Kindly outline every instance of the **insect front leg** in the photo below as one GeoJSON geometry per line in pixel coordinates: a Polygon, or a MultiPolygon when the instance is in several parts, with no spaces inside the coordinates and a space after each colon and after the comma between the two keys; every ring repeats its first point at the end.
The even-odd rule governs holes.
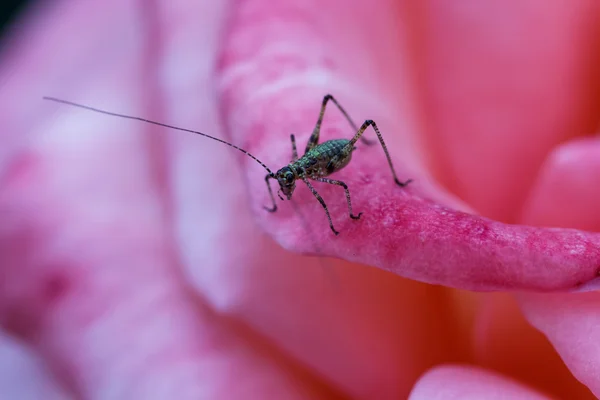
{"type": "Polygon", "coordinates": [[[354,215],[352,209],[352,207],[350,195],[348,187],[344,182],[327,178],[315,178],[314,180],[325,183],[327,183],[340,186],[344,188],[347,200],[348,208],[350,217],[353,219],[359,219],[363,213],[359,211],[358,215],[354,215]]]}
{"type": "Polygon", "coordinates": [[[334,226],[333,226],[329,211],[323,199],[318,193],[315,189],[310,183],[307,178],[303,177],[301,178],[303,181],[305,183],[320,203],[324,209],[329,222],[330,227],[334,234],[338,236],[339,232],[335,230],[334,226]]]}
{"type": "MultiPolygon", "coordinates": [[[[273,195],[272,190],[270,183],[270,179],[275,179],[275,177],[271,174],[267,174],[265,178],[271,200],[273,205],[271,208],[264,206],[262,207],[266,210],[270,212],[274,212],[277,210],[277,206],[273,195]]],[[[278,191],[278,195],[281,199],[281,197],[278,191]]]]}
{"type": "Polygon", "coordinates": [[[383,149],[395,181],[399,186],[403,187],[409,184],[413,180],[411,179],[403,182],[398,179],[390,156],[387,147],[379,130],[377,126],[373,120],[366,120],[358,131],[355,135],[350,141],[342,150],[343,154],[349,153],[358,139],[362,136],[365,130],[370,126],[372,126],[376,133],[383,149]]]}
{"type": "Polygon", "coordinates": [[[298,160],[298,156],[295,138],[294,134],[291,134],[290,137],[292,144],[292,162],[294,162],[298,160]]]}

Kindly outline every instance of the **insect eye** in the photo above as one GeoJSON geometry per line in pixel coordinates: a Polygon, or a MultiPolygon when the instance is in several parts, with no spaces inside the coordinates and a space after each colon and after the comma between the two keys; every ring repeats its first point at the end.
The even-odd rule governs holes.
{"type": "Polygon", "coordinates": [[[294,177],[293,173],[290,172],[285,175],[285,180],[286,178],[287,183],[292,183],[294,179],[294,177]]]}

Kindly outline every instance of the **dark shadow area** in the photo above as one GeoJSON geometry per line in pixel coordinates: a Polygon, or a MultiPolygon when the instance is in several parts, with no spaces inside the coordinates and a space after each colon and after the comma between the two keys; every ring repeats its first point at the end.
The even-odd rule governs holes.
{"type": "Polygon", "coordinates": [[[34,2],[31,0],[3,0],[0,3],[0,40],[3,39],[7,29],[14,20],[19,17],[22,12],[28,7],[26,6],[34,2]]]}

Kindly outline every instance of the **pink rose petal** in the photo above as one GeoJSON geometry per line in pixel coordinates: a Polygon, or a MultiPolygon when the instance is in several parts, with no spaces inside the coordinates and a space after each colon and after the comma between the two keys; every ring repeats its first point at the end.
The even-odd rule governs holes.
{"type": "MultiPolygon", "coordinates": [[[[7,138],[38,138],[11,158],[0,180],[0,253],[2,257],[2,279],[0,283],[0,321],[3,327],[36,347],[48,365],[77,396],[91,399],[238,398],[250,394],[259,398],[328,398],[332,391],[247,328],[215,313],[183,280],[172,248],[169,228],[165,229],[166,214],[164,176],[160,163],[160,137],[149,135],[146,126],[107,118],[41,102],[41,94],[53,94],[85,102],[93,97],[98,105],[142,115],[151,102],[153,85],[149,85],[147,28],[155,27],[140,22],[156,22],[140,17],[140,2],[119,2],[101,9],[81,4],[60,18],[55,18],[30,31],[28,54],[40,54],[45,38],[52,37],[68,55],[84,36],[87,44],[75,60],[108,62],[101,50],[110,50],[110,67],[96,70],[76,69],[70,74],[70,85],[56,84],[62,91],[37,92],[51,83],[35,88],[36,94],[24,102],[3,98],[2,121],[8,121],[7,138]],[[49,110],[32,124],[11,111],[34,108],[32,101],[38,101],[49,110]],[[80,22],[94,19],[94,25],[82,30],[74,43],[70,41],[80,22]]],[[[11,75],[10,88],[27,88],[29,75],[11,75]]],[[[20,62],[32,62],[26,56],[20,62]]]]}
{"type": "Polygon", "coordinates": [[[454,400],[471,399],[502,400],[506,399],[517,400],[540,400],[549,398],[512,380],[491,372],[473,367],[448,365],[434,368],[426,373],[417,383],[410,395],[409,400],[454,400]]]}
{"type": "Polygon", "coordinates": [[[567,143],[555,149],[548,157],[542,168],[522,213],[522,222],[534,225],[547,225],[561,227],[570,227],[592,231],[600,231],[600,214],[598,210],[600,203],[600,138],[587,138],[567,143]]]}
{"type": "MultiPolygon", "coordinates": [[[[0,202],[0,253],[5,261],[0,289],[0,318],[4,326],[37,347],[51,368],[76,394],[92,398],[212,397],[301,398],[361,397],[402,398],[416,373],[444,354],[441,342],[452,330],[431,316],[448,310],[436,300],[437,290],[364,269],[343,283],[353,289],[342,296],[314,289],[317,263],[284,252],[260,234],[245,210],[249,202],[256,213],[266,203],[263,170],[246,158],[250,194],[239,186],[237,171],[225,157],[208,145],[195,159],[190,155],[198,138],[151,135],[159,131],[62,108],[55,119],[36,117],[29,105],[3,97],[2,134],[10,145],[1,151],[0,202]],[[213,187],[225,196],[213,211],[196,211],[213,187]],[[184,152],[189,150],[172,172],[168,161],[184,152]],[[191,290],[180,269],[187,273],[200,294],[191,290]]],[[[65,97],[116,110],[191,126],[201,125],[217,136],[221,134],[211,84],[220,84],[222,113],[231,138],[273,165],[283,165],[290,156],[289,133],[296,132],[302,150],[324,92],[333,91],[355,116],[369,111],[383,130],[401,178],[414,177],[417,181],[405,190],[393,187],[381,148],[361,145],[352,164],[340,176],[350,184],[357,211],[366,211],[361,221],[348,221],[341,190],[322,190],[342,235],[334,238],[318,205],[304,187],[274,215],[260,215],[262,225],[281,243],[295,250],[328,254],[377,265],[420,280],[477,289],[565,289],[594,278],[599,265],[599,236],[575,231],[512,227],[467,214],[472,210],[439,187],[428,171],[429,164],[408,71],[411,63],[403,58],[404,25],[398,24],[396,4],[380,8],[356,1],[351,9],[338,2],[290,6],[253,1],[237,4],[217,80],[206,73],[215,58],[225,14],[223,8],[168,2],[140,8],[137,2],[94,8],[81,7],[34,34],[38,41],[63,28],[52,40],[71,57],[91,63],[92,69],[52,67],[63,77],[54,83],[65,97]],[[373,74],[377,64],[399,79],[392,84],[373,74]],[[191,35],[187,29],[198,14],[209,21],[191,35]],[[86,32],[70,42],[73,25],[86,32]],[[324,32],[334,35],[333,43],[323,40],[324,32]]],[[[432,372],[436,383],[427,387],[426,375],[412,395],[429,387],[474,390],[476,394],[503,393],[513,398],[541,398],[516,384],[486,373],[458,368],[441,377],[432,372]]],[[[338,115],[326,120],[322,138],[352,134],[338,115]]],[[[38,74],[49,47],[38,43],[32,59],[15,58],[38,74]]],[[[49,84],[41,77],[32,90],[25,74],[11,82],[12,89],[25,87],[27,95],[49,84]]],[[[348,271],[352,266],[343,262],[338,269],[348,271]]]]}
{"type": "Polygon", "coordinates": [[[3,399],[36,400],[38,399],[59,400],[66,400],[71,399],[64,387],[57,383],[51,373],[41,360],[29,349],[21,343],[5,334],[3,332],[0,336],[0,393],[3,399]]]}
{"type": "MultiPolygon", "coordinates": [[[[256,155],[274,170],[286,164],[291,158],[290,133],[295,133],[301,150],[312,130],[323,94],[333,92],[359,122],[370,116],[378,122],[392,154],[400,180],[414,178],[415,182],[403,189],[395,185],[380,146],[366,147],[360,144],[351,164],[335,176],[349,185],[355,212],[365,212],[360,221],[350,220],[342,188],[324,184],[315,184],[328,205],[334,224],[341,234],[337,237],[330,231],[322,207],[301,182],[293,198],[298,206],[282,203],[277,214],[269,214],[262,207],[269,204],[263,170],[250,158],[240,155],[247,176],[252,207],[265,230],[287,249],[334,256],[379,267],[410,278],[432,283],[475,290],[562,290],[572,288],[594,279],[600,269],[600,235],[585,232],[507,225],[459,211],[469,209],[444,191],[429,177],[418,141],[418,125],[411,113],[412,85],[406,70],[409,63],[398,49],[391,53],[403,88],[401,97],[391,99],[380,76],[372,73],[369,55],[385,50],[383,31],[399,28],[396,45],[402,48],[402,33],[406,26],[387,18],[390,12],[383,7],[369,14],[370,21],[377,21],[377,30],[363,24],[367,4],[357,1],[351,9],[333,1],[318,7],[279,4],[272,7],[269,2],[256,0],[243,3],[236,11],[234,29],[230,33],[222,59],[220,74],[223,114],[233,141],[256,155]],[[348,25],[365,37],[362,42],[352,42],[345,34],[348,25]]],[[[326,122],[322,140],[352,136],[352,132],[333,107],[329,112],[336,123],[326,122]]]]}
{"type": "Polygon", "coordinates": [[[598,40],[600,36],[600,3],[586,0],[565,1],[559,0],[527,0],[516,2],[482,2],[478,0],[455,2],[426,0],[423,13],[426,19],[422,48],[425,72],[423,80],[429,138],[437,175],[443,183],[485,216],[505,222],[514,222],[518,216],[517,212],[529,189],[546,154],[556,145],[572,137],[591,134],[597,125],[600,55],[598,40]]]}
{"type": "Polygon", "coordinates": [[[545,334],[561,356],[570,371],[598,397],[600,393],[600,314],[598,310],[600,306],[600,293],[566,294],[524,294],[519,297],[525,315],[530,323],[545,334]]]}
{"type": "Polygon", "coordinates": [[[513,295],[496,293],[481,295],[479,302],[480,306],[472,337],[474,361],[478,366],[492,370],[525,383],[532,387],[561,399],[573,398],[578,400],[595,399],[588,388],[575,379],[547,338],[540,332],[529,324],[521,312],[518,304],[513,295]]]}

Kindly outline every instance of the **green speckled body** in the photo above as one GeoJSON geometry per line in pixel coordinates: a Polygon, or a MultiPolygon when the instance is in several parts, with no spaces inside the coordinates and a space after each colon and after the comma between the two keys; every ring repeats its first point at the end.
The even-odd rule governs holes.
{"type": "Polygon", "coordinates": [[[312,179],[327,176],[345,167],[350,161],[353,147],[348,145],[351,141],[344,139],[336,139],[327,141],[312,148],[296,161],[289,164],[290,169],[294,172],[296,176],[305,176],[312,179]]]}

